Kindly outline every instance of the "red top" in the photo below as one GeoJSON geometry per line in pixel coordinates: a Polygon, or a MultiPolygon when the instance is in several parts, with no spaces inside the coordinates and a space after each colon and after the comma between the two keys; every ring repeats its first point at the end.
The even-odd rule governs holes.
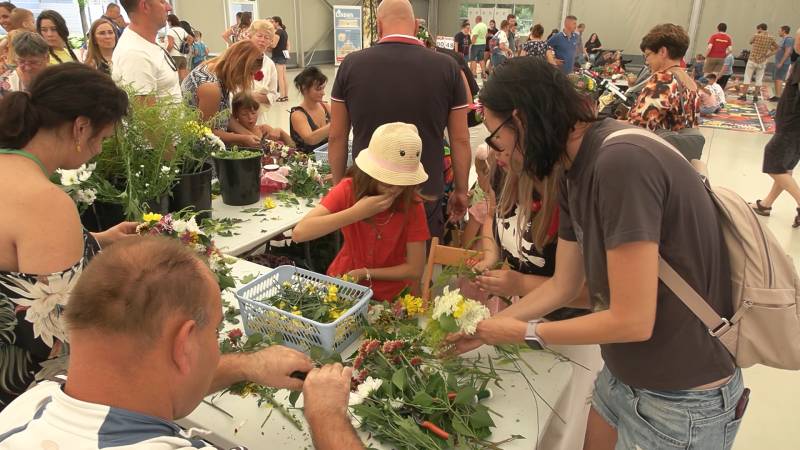
{"type": "Polygon", "coordinates": [[[725,58],[727,54],[726,50],[730,46],[732,46],[732,42],[731,38],[728,34],[719,32],[715,34],[710,37],[708,43],[712,45],[711,49],[706,57],[713,58],[725,58]]]}
{"type": "MultiPolygon", "coordinates": [[[[411,205],[408,212],[390,209],[371,218],[371,222],[365,221],[356,222],[343,228],[344,242],[341,250],[329,267],[327,273],[332,276],[339,276],[355,269],[392,267],[406,262],[407,250],[406,243],[426,241],[430,238],[423,202],[411,205]]],[[[333,214],[351,207],[355,203],[352,178],[345,178],[322,199],[321,204],[333,214]]],[[[372,281],[373,299],[387,301],[394,299],[413,280],[401,281],[372,281]]]]}

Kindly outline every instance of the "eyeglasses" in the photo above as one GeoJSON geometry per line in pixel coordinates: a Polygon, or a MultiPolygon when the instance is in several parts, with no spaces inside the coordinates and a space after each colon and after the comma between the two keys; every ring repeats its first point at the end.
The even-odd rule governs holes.
{"type": "Polygon", "coordinates": [[[504,151],[498,147],[492,142],[495,137],[500,130],[505,126],[510,123],[514,116],[510,116],[503,122],[485,139],[485,143],[493,150],[500,153],[504,151]]]}
{"type": "Polygon", "coordinates": [[[174,72],[175,72],[179,71],[173,60],[172,57],[163,47],[159,46],[161,49],[169,65],[174,72]]]}
{"type": "Polygon", "coordinates": [[[20,58],[16,58],[17,67],[33,69],[41,67],[47,64],[44,59],[29,59],[31,60],[20,58]]]}

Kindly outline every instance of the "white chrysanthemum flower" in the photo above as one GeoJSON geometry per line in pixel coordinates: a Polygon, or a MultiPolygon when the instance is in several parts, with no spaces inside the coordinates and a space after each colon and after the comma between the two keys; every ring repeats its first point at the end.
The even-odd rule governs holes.
{"type": "Polygon", "coordinates": [[[349,396],[348,403],[349,406],[355,406],[360,404],[364,402],[365,397],[356,392],[351,392],[349,396]]]}
{"type": "Polygon", "coordinates": [[[162,173],[167,174],[170,172],[170,168],[167,166],[162,166],[161,169],[162,173]]]}
{"type": "Polygon", "coordinates": [[[474,300],[468,299],[464,300],[463,311],[459,318],[456,319],[460,330],[465,333],[470,335],[475,333],[477,325],[479,322],[490,317],[490,312],[486,306],[474,300]]]}
{"type": "Polygon", "coordinates": [[[92,189],[79,189],[75,194],[75,199],[80,203],[86,204],[90,205],[93,204],[96,199],[96,191],[92,189]]]}
{"type": "Polygon", "coordinates": [[[441,296],[436,297],[433,310],[432,311],[432,318],[437,319],[442,316],[451,315],[454,313],[459,303],[463,298],[460,293],[460,289],[457,289],[450,291],[448,286],[446,286],[441,296]]]}
{"type": "Polygon", "coordinates": [[[390,400],[390,405],[393,410],[397,410],[401,409],[404,405],[403,401],[401,399],[397,398],[395,399],[390,400]]]}
{"type": "Polygon", "coordinates": [[[60,173],[60,182],[62,186],[71,186],[76,185],[81,183],[79,179],[77,170],[69,170],[61,169],[57,171],[60,173]]]}

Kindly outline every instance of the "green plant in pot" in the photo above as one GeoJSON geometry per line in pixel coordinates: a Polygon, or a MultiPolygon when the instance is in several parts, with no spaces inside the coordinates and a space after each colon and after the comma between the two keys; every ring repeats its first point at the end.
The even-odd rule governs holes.
{"type": "Polygon", "coordinates": [[[249,205],[258,202],[260,195],[261,164],[263,153],[259,150],[240,149],[237,145],[228,149],[214,152],[212,156],[215,162],[223,200],[225,204],[236,206],[249,205]]]}
{"type": "Polygon", "coordinates": [[[197,219],[211,218],[212,178],[211,154],[216,151],[225,150],[225,144],[212,131],[209,127],[200,121],[200,114],[197,110],[197,119],[186,122],[184,126],[189,133],[189,140],[179,143],[186,148],[181,153],[184,157],[178,180],[171,192],[170,211],[178,211],[189,208],[200,212],[197,219]]]}
{"type": "MultiPolygon", "coordinates": [[[[138,220],[144,211],[169,212],[169,193],[182,169],[190,151],[190,143],[194,141],[193,132],[184,125],[197,119],[199,113],[185,104],[172,102],[168,99],[157,99],[151,102],[132,101],[128,115],[117,128],[115,134],[104,143],[102,153],[95,158],[96,167],[90,182],[96,192],[98,201],[121,208],[123,217],[129,220],[138,220]]],[[[129,91],[131,98],[136,97],[129,91]]]]}

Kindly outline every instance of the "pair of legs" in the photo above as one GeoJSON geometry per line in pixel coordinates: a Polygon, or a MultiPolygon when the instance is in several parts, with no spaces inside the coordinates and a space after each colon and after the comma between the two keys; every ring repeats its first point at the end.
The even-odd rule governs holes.
{"type": "Polygon", "coordinates": [[[746,96],[749,88],[749,84],[755,74],[755,90],[753,96],[753,101],[758,101],[760,95],[760,91],[763,83],[763,79],[766,66],[766,62],[762,63],[756,63],[752,61],[748,61],[745,71],[739,99],[746,100],[746,96]]]}
{"type": "Polygon", "coordinates": [[[763,216],[769,216],[774,202],[782,192],[787,191],[796,202],[798,214],[794,219],[793,227],[800,227],[800,186],[793,177],[793,170],[800,159],[800,135],[789,133],[776,133],[767,144],[765,148],[763,171],[773,179],[773,184],[768,194],[764,199],[755,201],[753,208],[756,213],[763,216]]]}
{"type": "Polygon", "coordinates": [[[280,98],[276,101],[284,101],[288,100],[288,92],[286,78],[286,63],[280,64],[276,63],[276,67],[278,78],[278,87],[280,98]]]}
{"type": "Polygon", "coordinates": [[[485,79],[486,66],[483,57],[485,49],[485,45],[480,45],[474,44],[470,47],[469,54],[469,66],[473,76],[477,77],[476,67],[476,63],[480,65],[481,70],[481,74],[485,79]]]}
{"type": "Polygon", "coordinates": [[[784,81],[788,73],[788,69],[790,65],[788,61],[782,66],[775,66],[773,75],[774,85],[774,96],[769,100],[773,101],[777,101],[781,96],[783,91],[784,85],[784,81]]]}

